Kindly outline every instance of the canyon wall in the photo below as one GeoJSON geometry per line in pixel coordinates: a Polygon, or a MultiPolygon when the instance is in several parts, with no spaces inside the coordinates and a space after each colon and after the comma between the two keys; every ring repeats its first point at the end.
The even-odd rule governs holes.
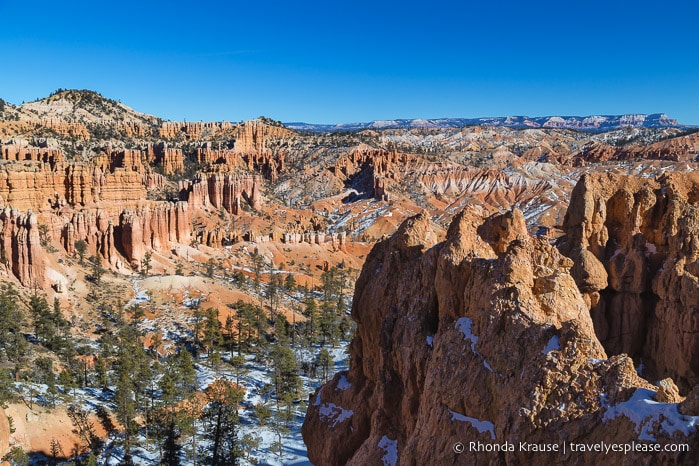
{"type": "Polygon", "coordinates": [[[179,183],[180,198],[187,201],[192,209],[211,207],[223,209],[232,214],[238,214],[242,204],[246,204],[253,209],[259,209],[261,205],[261,192],[262,178],[257,175],[242,175],[212,172],[204,173],[198,172],[191,182],[187,181],[179,183]]]}
{"type": "Polygon", "coordinates": [[[187,202],[178,202],[170,202],[154,203],[135,209],[126,209],[121,213],[119,221],[119,229],[120,243],[126,258],[135,269],[140,270],[141,262],[147,251],[152,250],[165,253],[170,247],[172,243],[189,244],[190,240],[190,223],[187,202]]]}
{"type": "Polygon", "coordinates": [[[673,377],[684,393],[699,382],[699,244],[699,215],[695,207],[699,198],[699,173],[674,173],[652,180],[617,175],[595,174],[585,175],[574,189],[564,223],[565,237],[561,239],[560,250],[575,262],[572,272],[590,308],[597,334],[610,354],[626,353],[632,355],[643,367],[648,376],[657,379],[673,377]]]}
{"type": "Polygon", "coordinates": [[[23,286],[29,287],[34,286],[43,286],[45,279],[43,252],[41,247],[37,217],[31,210],[24,213],[15,208],[5,207],[0,212],[0,260],[7,271],[13,274],[23,286]]]}
{"type": "MultiPolygon", "coordinates": [[[[408,219],[390,239],[378,243],[368,257],[356,285],[351,317],[357,322],[356,335],[350,346],[350,370],[339,374],[312,395],[302,430],[311,463],[328,465],[403,464],[564,464],[631,463],[648,461],[648,453],[615,453],[533,452],[519,447],[520,442],[531,444],[596,443],[627,443],[651,438],[662,444],[681,441],[699,448],[699,438],[693,426],[699,419],[689,406],[669,403],[652,404],[657,389],[637,375],[630,358],[624,355],[609,358],[595,335],[587,304],[570,272],[575,264],[544,239],[529,237],[522,214],[517,210],[482,221],[482,212],[472,207],[454,218],[444,242],[439,243],[426,214],[408,219]],[[514,443],[513,451],[473,451],[470,444],[514,443]],[[678,408],[691,417],[679,415],[678,408]]],[[[693,453],[653,453],[653,462],[693,463],[693,453]]]]}

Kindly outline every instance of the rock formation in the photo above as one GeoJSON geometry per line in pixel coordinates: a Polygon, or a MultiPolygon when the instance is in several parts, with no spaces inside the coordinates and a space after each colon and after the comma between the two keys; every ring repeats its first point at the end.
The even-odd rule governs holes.
{"type": "Polygon", "coordinates": [[[238,214],[241,204],[245,203],[253,209],[259,209],[261,204],[261,189],[262,179],[256,175],[240,175],[225,173],[210,172],[208,173],[197,173],[192,182],[180,182],[179,188],[181,199],[187,200],[192,209],[207,207],[221,208],[232,214],[238,214]]]}
{"type": "Polygon", "coordinates": [[[646,404],[655,396],[654,387],[636,375],[631,359],[621,354],[608,359],[595,334],[587,306],[570,272],[573,262],[543,239],[528,236],[521,213],[517,211],[483,220],[472,208],[455,217],[444,242],[438,244],[427,214],[408,219],[390,239],[378,243],[369,255],[356,286],[352,314],[358,328],[350,349],[350,371],[338,374],[312,396],[302,431],[311,462],[324,465],[529,464],[534,462],[592,464],[605,461],[629,464],[640,461],[693,463],[693,453],[648,453],[571,453],[571,443],[630,443],[634,441],[683,442],[699,448],[694,418],[679,416],[676,404],[646,404]],[[558,452],[534,452],[531,445],[557,445],[558,452]],[[506,451],[482,451],[495,444],[504,445],[506,451]]]}
{"type": "Polygon", "coordinates": [[[699,218],[695,206],[699,196],[699,173],[673,173],[655,181],[625,176],[592,174],[584,176],[573,191],[563,227],[566,233],[560,244],[561,251],[575,261],[572,273],[590,307],[597,334],[610,354],[628,353],[642,362],[647,374],[654,379],[673,377],[683,393],[699,382],[699,311],[696,306],[699,293],[699,244],[696,239],[699,234],[699,218]]]}
{"type": "Polygon", "coordinates": [[[71,254],[75,252],[75,242],[82,240],[87,243],[89,255],[97,254],[106,259],[109,264],[116,266],[119,260],[116,246],[114,238],[114,221],[107,216],[103,210],[97,210],[97,212],[87,211],[82,211],[74,212],[69,222],[64,227],[61,233],[62,243],[67,253],[71,254]]]}
{"type": "Polygon", "coordinates": [[[2,265],[18,279],[23,286],[41,286],[44,282],[43,254],[41,249],[37,218],[31,210],[23,214],[17,209],[6,207],[0,212],[0,258],[2,265]]]}
{"type": "Polygon", "coordinates": [[[161,252],[166,251],[172,243],[188,244],[190,240],[190,225],[188,211],[188,203],[181,202],[170,202],[156,203],[144,206],[138,209],[125,209],[119,218],[119,230],[118,235],[122,251],[133,267],[140,270],[141,260],[149,249],[161,252]]]}
{"type": "Polygon", "coordinates": [[[33,146],[12,140],[9,144],[0,144],[0,159],[11,161],[34,161],[41,162],[53,165],[57,162],[63,161],[63,155],[60,149],[53,147],[43,146],[33,146]]]}
{"type": "Polygon", "coordinates": [[[139,172],[149,172],[151,166],[160,168],[164,174],[170,175],[184,170],[184,161],[183,154],[181,149],[169,148],[165,142],[160,142],[156,144],[150,144],[144,149],[129,149],[113,150],[109,147],[105,148],[101,155],[94,159],[94,163],[103,171],[107,171],[114,172],[116,169],[121,168],[139,172]]]}
{"type": "Polygon", "coordinates": [[[126,204],[140,201],[146,197],[146,191],[139,173],[124,169],[115,169],[113,173],[105,173],[92,163],[60,162],[51,167],[45,163],[27,162],[22,164],[7,164],[0,167],[0,198],[2,202],[20,210],[32,209],[36,211],[58,208],[64,205],[89,206],[101,202],[115,202],[126,204]]]}
{"type": "Polygon", "coordinates": [[[234,129],[234,124],[229,122],[164,122],[159,129],[159,137],[166,139],[174,139],[197,140],[203,137],[218,137],[234,129]]]}

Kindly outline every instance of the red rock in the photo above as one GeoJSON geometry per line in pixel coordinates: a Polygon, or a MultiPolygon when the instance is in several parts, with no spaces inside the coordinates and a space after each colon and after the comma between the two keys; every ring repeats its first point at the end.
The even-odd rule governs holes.
{"type": "MultiPolygon", "coordinates": [[[[572,262],[542,238],[530,238],[518,220],[519,213],[491,217],[479,231],[501,231],[500,235],[485,234],[491,245],[484,243],[475,232],[480,229],[473,210],[456,217],[444,242],[438,244],[427,214],[408,219],[390,239],[378,243],[371,252],[358,279],[351,313],[358,327],[350,348],[350,371],[338,374],[312,396],[302,430],[311,463],[329,465],[383,464],[393,449],[400,465],[447,464],[527,464],[544,461],[551,464],[565,464],[581,460],[575,453],[536,454],[519,448],[519,442],[557,444],[561,449],[563,442],[591,443],[629,443],[637,440],[641,432],[624,416],[609,415],[633,397],[652,396],[653,386],[636,375],[632,360],[623,354],[608,359],[596,335],[585,303],[570,272],[572,262]],[[518,446],[512,452],[491,453],[468,450],[469,442],[488,444],[510,442],[518,446]],[[459,441],[467,447],[462,453],[455,453],[453,447],[459,441]],[[501,251],[496,258],[494,247],[501,251]]],[[[584,463],[645,461],[647,453],[611,454],[589,452],[584,463]]],[[[659,427],[652,431],[660,443],[681,441],[659,427]]],[[[669,462],[682,460],[678,453],[661,453],[652,461],[669,462]]],[[[698,434],[690,428],[689,437],[680,436],[683,442],[699,446],[698,434]]]]}
{"type": "Polygon", "coordinates": [[[597,332],[609,353],[627,353],[642,359],[648,375],[654,379],[672,377],[684,393],[699,381],[699,368],[694,361],[699,345],[699,313],[695,312],[693,303],[699,301],[699,270],[693,265],[699,257],[699,244],[695,239],[699,233],[699,220],[692,205],[695,193],[699,191],[699,175],[675,173],[655,180],[616,175],[585,175],[574,189],[563,227],[567,235],[561,239],[560,250],[575,261],[572,273],[581,290],[590,295],[589,301],[597,332]]]}
{"type": "Polygon", "coordinates": [[[20,282],[24,286],[44,286],[45,275],[43,257],[43,253],[41,249],[36,215],[31,210],[23,215],[19,210],[6,207],[0,214],[0,243],[2,260],[4,264],[20,282]]]}

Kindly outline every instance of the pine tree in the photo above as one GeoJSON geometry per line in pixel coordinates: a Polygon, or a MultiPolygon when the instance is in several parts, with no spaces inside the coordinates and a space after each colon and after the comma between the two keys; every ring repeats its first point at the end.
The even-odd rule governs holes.
{"type": "Polygon", "coordinates": [[[207,431],[205,435],[211,445],[208,457],[208,464],[215,466],[233,466],[239,464],[239,459],[241,455],[238,440],[237,425],[238,421],[237,408],[239,402],[243,399],[244,391],[234,384],[222,379],[217,379],[205,391],[208,402],[204,411],[204,418],[207,425],[207,431]]]}
{"type": "Polygon", "coordinates": [[[88,248],[88,245],[86,241],[81,239],[81,240],[76,241],[74,244],[75,249],[79,256],[79,261],[80,265],[83,265],[85,256],[87,252],[88,248]]]}
{"type": "Polygon", "coordinates": [[[208,308],[206,311],[206,322],[204,328],[204,340],[209,357],[211,361],[211,367],[213,368],[217,359],[215,355],[218,355],[217,351],[220,346],[222,340],[222,336],[220,322],[218,318],[218,310],[214,308],[208,308]]]}
{"type": "Polygon", "coordinates": [[[46,345],[47,341],[51,340],[54,336],[55,329],[53,328],[50,310],[48,303],[45,298],[33,293],[29,302],[30,314],[34,322],[35,335],[40,344],[46,345]]]}
{"type": "Polygon", "coordinates": [[[274,347],[271,354],[274,370],[274,383],[277,400],[281,400],[286,394],[296,395],[301,387],[301,380],[298,374],[298,366],[296,358],[293,352],[288,346],[282,345],[278,345],[274,347]]]}
{"type": "Polygon", "coordinates": [[[180,456],[182,448],[178,441],[180,436],[179,429],[175,421],[171,420],[167,427],[167,434],[163,446],[163,457],[160,464],[164,466],[180,466],[181,464],[180,456]]]}
{"type": "Polygon", "coordinates": [[[145,253],[143,258],[141,262],[141,275],[145,277],[149,276],[150,271],[151,269],[152,255],[149,251],[145,253]]]}
{"type": "Polygon", "coordinates": [[[322,348],[318,355],[318,363],[322,370],[323,381],[327,383],[330,368],[332,367],[333,363],[332,355],[330,353],[326,348],[322,348]]]}
{"type": "Polygon", "coordinates": [[[305,300],[305,309],[302,313],[306,319],[305,333],[306,339],[309,344],[314,344],[316,340],[317,327],[318,323],[319,315],[317,303],[310,293],[307,293],[305,300]]]}
{"type": "Polygon", "coordinates": [[[88,260],[91,266],[91,277],[93,281],[97,284],[101,284],[101,279],[105,271],[104,267],[102,265],[102,260],[100,256],[96,255],[93,255],[88,258],[88,260]]]}

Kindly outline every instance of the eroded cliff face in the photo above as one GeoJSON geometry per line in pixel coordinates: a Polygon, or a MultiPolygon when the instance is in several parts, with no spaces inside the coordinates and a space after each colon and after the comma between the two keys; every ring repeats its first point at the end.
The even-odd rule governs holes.
{"type": "Polygon", "coordinates": [[[615,454],[558,452],[549,454],[522,450],[518,442],[557,444],[561,451],[563,443],[626,442],[652,437],[661,443],[681,441],[699,448],[699,442],[693,426],[699,419],[679,416],[676,404],[650,404],[656,389],[637,375],[631,359],[622,354],[609,359],[596,336],[585,300],[570,272],[574,263],[543,239],[528,236],[522,214],[516,211],[482,220],[483,213],[471,208],[454,218],[445,241],[438,244],[427,214],[408,219],[391,238],[376,245],[368,257],[356,286],[352,315],[357,323],[357,333],[350,347],[350,368],[312,394],[302,432],[313,464],[334,465],[396,464],[405,465],[445,464],[532,464],[535,460],[553,463],[597,464],[602,461],[632,463],[666,461],[691,462],[694,457],[680,454],[615,454]],[[474,452],[469,442],[514,444],[514,451],[474,452]],[[453,446],[460,442],[466,447],[459,453],[453,446]]]}
{"type": "Polygon", "coordinates": [[[259,209],[261,202],[261,190],[262,178],[257,175],[240,175],[228,173],[210,172],[206,173],[197,173],[192,182],[179,182],[180,199],[186,199],[193,209],[211,207],[223,209],[232,214],[238,214],[242,204],[246,204],[253,209],[259,209]]]}
{"type": "Polygon", "coordinates": [[[147,251],[152,250],[163,252],[169,249],[172,243],[188,244],[190,240],[190,225],[187,202],[166,202],[149,204],[137,209],[127,209],[122,212],[119,223],[119,240],[126,259],[130,261],[131,265],[139,271],[141,267],[141,261],[147,251]]]}
{"type": "Polygon", "coordinates": [[[42,286],[44,282],[44,267],[43,252],[41,248],[37,217],[34,213],[30,211],[23,213],[16,209],[5,207],[0,213],[0,261],[7,271],[12,273],[20,282],[24,286],[42,286]]]}
{"type": "Polygon", "coordinates": [[[566,235],[561,241],[560,250],[575,262],[572,273],[590,307],[597,334],[610,354],[627,353],[643,364],[646,375],[654,380],[672,376],[683,393],[699,382],[699,244],[699,216],[695,205],[699,198],[699,173],[684,174],[675,173],[653,180],[611,175],[585,175],[574,189],[564,223],[566,235]]]}

